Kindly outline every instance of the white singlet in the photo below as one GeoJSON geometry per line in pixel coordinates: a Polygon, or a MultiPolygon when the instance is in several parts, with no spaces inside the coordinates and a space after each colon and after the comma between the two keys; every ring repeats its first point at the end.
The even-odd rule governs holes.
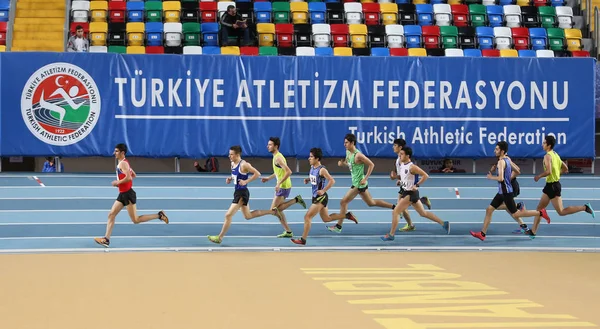
{"type": "Polygon", "coordinates": [[[401,188],[406,191],[411,191],[416,181],[416,177],[410,171],[412,165],[413,165],[412,161],[405,164],[399,163],[399,161],[398,160],[399,166],[397,163],[397,168],[401,183],[401,188]]]}

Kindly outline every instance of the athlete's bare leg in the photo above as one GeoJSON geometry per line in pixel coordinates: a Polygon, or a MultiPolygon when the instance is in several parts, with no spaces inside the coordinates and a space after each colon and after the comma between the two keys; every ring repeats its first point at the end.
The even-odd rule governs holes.
{"type": "Polygon", "coordinates": [[[155,219],[160,219],[160,213],[153,214],[149,214],[138,216],[137,213],[137,209],[136,204],[131,204],[127,206],[127,210],[131,220],[134,224],[137,224],[149,221],[155,219]]]}
{"type": "Polygon", "coordinates": [[[348,211],[348,207],[349,203],[355,199],[358,194],[359,194],[358,189],[354,188],[349,190],[348,191],[345,195],[340,202],[340,212],[336,214],[330,214],[330,217],[335,220],[338,220],[337,227],[341,227],[344,220],[348,211]]]}
{"type": "Polygon", "coordinates": [[[275,196],[272,202],[271,207],[270,209],[274,209],[273,211],[275,212],[277,217],[279,218],[280,222],[286,231],[287,233],[292,232],[288,224],[287,223],[285,214],[283,211],[273,208],[277,208],[285,202],[285,197],[281,196],[275,196]]]}
{"type": "Polygon", "coordinates": [[[108,220],[106,229],[105,238],[110,239],[115,222],[116,217],[124,207],[124,206],[121,202],[117,201],[115,201],[108,215],[108,220]]]}
{"type": "Polygon", "coordinates": [[[218,236],[219,240],[222,240],[225,235],[228,231],[231,225],[232,219],[235,214],[240,208],[244,209],[245,208],[247,212],[248,210],[248,206],[243,206],[243,200],[240,199],[237,204],[233,203],[231,204],[229,209],[228,210],[225,215],[224,223],[222,227],[222,229],[219,235],[218,236]]]}
{"type": "MultiPolygon", "coordinates": [[[[392,223],[390,231],[391,232],[387,235],[393,237],[398,227],[399,219],[400,214],[406,210],[407,210],[410,205],[410,195],[409,197],[408,195],[403,198],[399,198],[398,204],[397,204],[392,213],[392,223]]],[[[412,222],[411,224],[408,225],[412,225],[412,222]]]]}
{"type": "Polygon", "coordinates": [[[309,208],[304,217],[304,229],[302,237],[305,241],[306,240],[310,231],[312,222],[312,218],[317,214],[323,209],[323,205],[319,203],[320,204],[312,204],[309,208]]]}
{"type": "Polygon", "coordinates": [[[443,226],[444,226],[444,221],[442,220],[436,215],[432,212],[426,211],[423,206],[423,205],[420,200],[415,203],[412,204],[413,207],[420,216],[426,218],[435,222],[443,226]]]}
{"type": "Polygon", "coordinates": [[[369,191],[367,189],[365,192],[361,193],[360,194],[361,199],[370,207],[378,207],[392,209],[394,208],[394,205],[390,203],[383,200],[377,200],[373,199],[369,191]]]}

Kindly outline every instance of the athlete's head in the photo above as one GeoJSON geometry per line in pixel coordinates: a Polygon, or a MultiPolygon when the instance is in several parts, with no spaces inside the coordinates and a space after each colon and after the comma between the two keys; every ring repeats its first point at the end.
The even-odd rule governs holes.
{"type": "Polygon", "coordinates": [[[546,151],[552,151],[556,143],[556,140],[554,136],[552,135],[546,135],[542,144],[543,148],[546,151]]]}
{"type": "Polygon", "coordinates": [[[410,162],[412,157],[413,151],[412,153],[412,148],[405,146],[399,151],[400,159],[401,162],[410,162]]]}
{"type": "Polygon", "coordinates": [[[507,154],[508,150],[508,143],[505,141],[499,141],[496,145],[494,152],[497,157],[503,157],[507,154]]]}
{"type": "Polygon", "coordinates": [[[117,159],[121,159],[125,158],[126,154],[128,150],[126,145],[122,143],[120,143],[116,145],[114,150],[114,154],[117,159]]]}
{"type": "Polygon", "coordinates": [[[354,148],[356,145],[356,136],[353,134],[346,134],[344,140],[344,145],[347,150],[354,148]]]}
{"type": "Polygon", "coordinates": [[[241,158],[242,150],[241,146],[239,145],[233,145],[235,146],[231,146],[229,150],[229,157],[230,161],[235,162],[236,162],[241,158]]]}
{"type": "Polygon", "coordinates": [[[267,147],[269,152],[272,153],[276,152],[279,150],[280,146],[280,139],[277,137],[270,137],[268,143],[267,147]]]}
{"type": "Polygon", "coordinates": [[[398,154],[400,150],[406,146],[406,142],[404,139],[398,138],[399,139],[395,139],[393,143],[393,147],[394,153],[398,154]]]}
{"type": "Polygon", "coordinates": [[[322,150],[319,148],[312,148],[310,151],[309,157],[308,159],[311,166],[313,166],[322,160],[322,150]]]}

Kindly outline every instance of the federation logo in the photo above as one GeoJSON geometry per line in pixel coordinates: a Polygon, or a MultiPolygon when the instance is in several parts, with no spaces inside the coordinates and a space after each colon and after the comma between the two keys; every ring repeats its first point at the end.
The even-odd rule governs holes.
{"type": "Polygon", "coordinates": [[[85,71],[79,67],[68,63],[53,63],[40,68],[30,77],[25,86],[21,98],[21,108],[23,120],[32,134],[47,144],[58,146],[65,146],[77,143],[84,139],[94,128],[99,118],[101,107],[100,95],[96,84],[91,76],[85,71]]]}

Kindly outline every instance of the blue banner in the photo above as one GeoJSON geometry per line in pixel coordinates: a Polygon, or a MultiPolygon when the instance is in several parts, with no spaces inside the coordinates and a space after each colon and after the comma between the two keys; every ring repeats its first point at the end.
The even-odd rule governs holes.
{"type": "Polygon", "coordinates": [[[391,144],[395,138],[404,138],[419,158],[470,158],[493,157],[495,142],[502,140],[509,142],[509,155],[522,158],[543,156],[541,145],[545,134],[554,134],[557,139],[557,151],[565,158],[591,158],[595,156],[595,58],[457,58],[435,57],[267,57],[38,53],[1,53],[0,57],[1,87],[0,132],[0,154],[4,156],[111,156],[117,143],[127,143],[131,156],[200,158],[210,156],[226,156],[231,145],[242,145],[244,156],[269,156],[266,146],[270,136],[281,137],[281,151],[287,156],[306,157],[311,147],[321,147],[326,156],[344,157],[345,153],[344,134],[353,133],[358,137],[358,148],[368,156],[394,157],[391,144]]]}

